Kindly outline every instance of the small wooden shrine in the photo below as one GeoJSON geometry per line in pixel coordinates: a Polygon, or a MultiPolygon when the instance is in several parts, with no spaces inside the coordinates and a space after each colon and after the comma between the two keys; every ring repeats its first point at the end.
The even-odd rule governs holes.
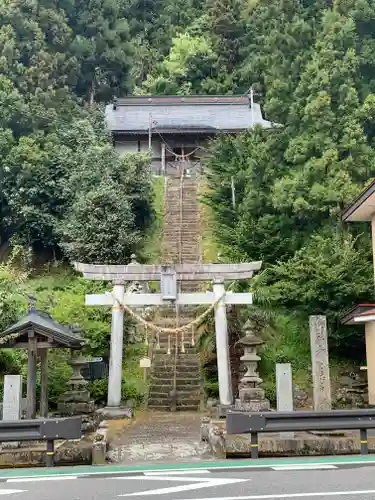
{"type": "Polygon", "coordinates": [[[36,395],[37,363],[40,358],[40,405],[39,412],[41,417],[48,417],[48,351],[52,348],[58,348],[81,349],[84,344],[83,340],[68,327],[62,325],[56,322],[52,317],[45,313],[37,310],[34,306],[31,306],[27,315],[1,333],[0,334],[0,348],[28,349],[27,396],[27,403],[26,418],[32,419],[36,417],[36,395]]]}

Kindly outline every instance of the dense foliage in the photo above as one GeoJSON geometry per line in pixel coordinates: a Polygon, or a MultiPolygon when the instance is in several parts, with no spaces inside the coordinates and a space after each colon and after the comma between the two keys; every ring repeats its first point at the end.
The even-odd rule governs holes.
{"type": "Polygon", "coordinates": [[[374,123],[374,105],[375,7],[372,2],[334,2],[330,8],[317,2],[278,2],[276,6],[260,1],[246,14],[251,23],[246,25],[244,39],[252,34],[252,58],[244,59],[240,66],[250,79],[257,82],[267,119],[283,124],[273,130],[255,129],[238,138],[220,137],[213,146],[213,156],[208,165],[208,182],[211,189],[206,201],[213,207],[216,234],[228,259],[247,259],[262,260],[264,270],[255,282],[258,300],[264,307],[283,308],[291,313],[303,313],[307,324],[307,314],[326,314],[330,322],[331,345],[335,352],[348,357],[363,354],[363,334],[361,330],[340,326],[342,313],[356,303],[373,300],[373,277],[369,226],[365,224],[343,224],[340,216],[343,209],[375,176],[374,123]],[[236,206],[232,205],[232,182],[235,186],[236,206]],[[274,17],[271,25],[259,22],[274,17]]]}
{"type": "Polygon", "coordinates": [[[96,262],[113,262],[126,261],[139,242],[140,234],[149,224],[151,219],[151,182],[147,157],[134,156],[122,159],[114,150],[110,138],[105,130],[101,103],[116,93],[128,92],[131,78],[130,64],[132,52],[129,27],[120,4],[116,1],[68,2],[55,0],[35,1],[4,0],[0,7],[0,187],[1,191],[0,220],[0,236],[2,245],[16,236],[18,241],[38,251],[51,255],[96,262]]]}

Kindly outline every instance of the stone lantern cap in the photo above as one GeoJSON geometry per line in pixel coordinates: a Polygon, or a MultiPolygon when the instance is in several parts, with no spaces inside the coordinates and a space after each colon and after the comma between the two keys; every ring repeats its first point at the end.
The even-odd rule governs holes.
{"type": "Polygon", "coordinates": [[[244,326],[244,330],[245,336],[238,340],[236,344],[246,347],[252,347],[264,344],[264,341],[262,340],[254,334],[253,334],[251,326],[249,319],[245,324],[244,326]]]}
{"type": "Polygon", "coordinates": [[[251,334],[250,336],[246,336],[237,341],[237,344],[240,345],[247,347],[250,347],[264,344],[264,341],[255,336],[256,335],[251,334]]]}

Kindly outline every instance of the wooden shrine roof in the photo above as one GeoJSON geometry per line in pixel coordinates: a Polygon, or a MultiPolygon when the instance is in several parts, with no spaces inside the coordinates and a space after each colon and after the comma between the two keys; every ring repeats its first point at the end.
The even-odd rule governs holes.
{"type": "Polygon", "coordinates": [[[2,332],[0,334],[0,341],[1,347],[16,347],[15,342],[19,347],[23,347],[22,342],[24,339],[27,343],[28,333],[31,331],[48,343],[46,346],[53,347],[61,347],[79,349],[85,342],[68,327],[58,323],[52,317],[45,313],[32,308],[25,316],[2,332]]]}

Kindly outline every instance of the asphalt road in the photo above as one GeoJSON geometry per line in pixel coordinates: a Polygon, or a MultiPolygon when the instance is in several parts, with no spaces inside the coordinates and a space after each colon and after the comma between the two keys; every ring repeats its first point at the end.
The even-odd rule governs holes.
{"type": "Polygon", "coordinates": [[[152,500],[292,500],[296,499],[335,500],[375,500],[375,463],[340,467],[322,465],[325,469],[315,469],[316,465],[307,470],[305,466],[278,466],[269,470],[261,470],[251,469],[239,471],[215,471],[201,470],[197,471],[149,472],[136,476],[98,476],[87,477],[65,476],[18,478],[7,479],[0,483],[0,496],[7,500],[71,500],[152,500]],[[289,470],[285,467],[297,467],[297,470],[289,470]]]}

